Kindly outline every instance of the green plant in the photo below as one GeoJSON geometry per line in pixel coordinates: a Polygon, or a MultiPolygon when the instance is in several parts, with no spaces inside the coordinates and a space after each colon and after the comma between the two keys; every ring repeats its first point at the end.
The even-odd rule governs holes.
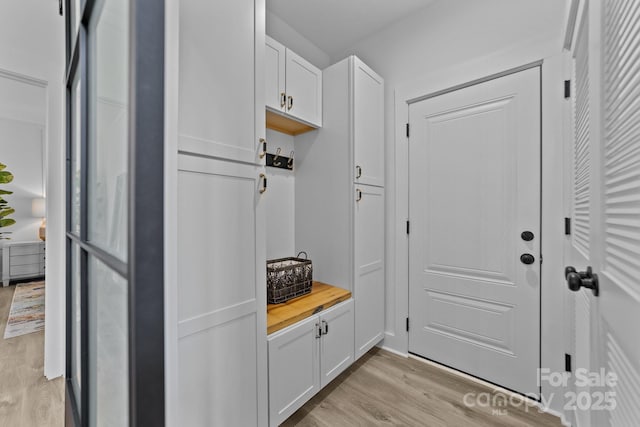
{"type": "MultiPolygon", "coordinates": [[[[0,188],[0,228],[8,227],[15,224],[15,220],[7,217],[12,214],[16,211],[9,206],[7,201],[1,196],[12,194],[12,191],[5,190],[0,188]]],[[[14,178],[12,173],[8,171],[5,171],[6,165],[0,163],[0,184],[6,184],[12,182],[13,178],[14,178]]],[[[11,232],[4,232],[0,231],[0,240],[10,239],[5,236],[11,232]]]]}

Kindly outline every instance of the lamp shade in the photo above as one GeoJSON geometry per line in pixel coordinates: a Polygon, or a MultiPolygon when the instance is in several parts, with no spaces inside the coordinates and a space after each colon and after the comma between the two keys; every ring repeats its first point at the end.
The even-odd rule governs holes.
{"type": "Polygon", "coordinates": [[[32,213],[32,216],[38,218],[44,218],[46,215],[46,211],[45,198],[34,198],[36,199],[32,199],[31,209],[32,213]]]}

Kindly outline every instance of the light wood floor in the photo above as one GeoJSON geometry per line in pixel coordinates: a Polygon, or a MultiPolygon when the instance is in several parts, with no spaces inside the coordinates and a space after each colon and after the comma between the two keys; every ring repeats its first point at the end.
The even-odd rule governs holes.
{"type": "Polygon", "coordinates": [[[560,419],[545,413],[539,413],[538,408],[521,406],[469,407],[464,404],[465,393],[475,393],[492,392],[491,388],[414,359],[409,359],[375,348],[359,360],[288,419],[282,426],[318,427],[375,426],[413,426],[446,427],[483,426],[487,427],[548,426],[561,426],[560,419]],[[492,414],[492,409],[503,410],[500,414],[492,414]]]}
{"type": "Polygon", "coordinates": [[[4,340],[4,332],[15,287],[11,286],[4,288],[0,286],[0,427],[58,427],[64,425],[64,380],[60,378],[50,381],[45,378],[43,373],[44,357],[44,332],[32,333],[4,340]]]}

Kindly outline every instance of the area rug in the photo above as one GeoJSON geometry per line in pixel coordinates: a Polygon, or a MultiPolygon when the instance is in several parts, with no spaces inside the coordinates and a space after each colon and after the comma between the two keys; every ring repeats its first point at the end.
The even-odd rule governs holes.
{"type": "Polygon", "coordinates": [[[17,284],[16,286],[4,335],[5,339],[40,331],[44,329],[45,312],[44,308],[45,300],[45,281],[17,284]]]}

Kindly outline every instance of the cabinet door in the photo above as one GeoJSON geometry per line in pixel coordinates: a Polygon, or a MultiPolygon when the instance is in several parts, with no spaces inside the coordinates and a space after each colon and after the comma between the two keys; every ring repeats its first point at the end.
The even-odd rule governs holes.
{"type": "Polygon", "coordinates": [[[179,146],[180,151],[252,163],[263,163],[259,157],[259,139],[264,137],[264,48],[265,44],[264,33],[255,29],[265,27],[258,22],[265,0],[250,1],[180,1],[179,48],[179,116],[178,120],[179,146]]]}
{"type": "Polygon", "coordinates": [[[284,111],[286,106],[285,81],[285,62],[286,48],[278,42],[267,36],[265,47],[265,97],[266,106],[277,111],[284,111]]]}
{"type": "Polygon", "coordinates": [[[269,417],[271,426],[277,426],[296,411],[320,389],[319,373],[320,369],[319,360],[319,316],[313,316],[273,335],[268,338],[269,366],[269,417]]]}
{"type": "Polygon", "coordinates": [[[266,426],[267,414],[266,398],[267,388],[266,296],[263,196],[258,192],[262,184],[259,175],[263,168],[243,163],[218,160],[188,155],[180,155],[178,161],[178,229],[177,356],[179,361],[178,372],[178,418],[184,426],[266,426]]]}
{"type": "Polygon", "coordinates": [[[355,284],[354,289],[355,311],[355,353],[356,359],[364,354],[382,339],[384,335],[385,313],[384,260],[384,190],[379,187],[360,185],[356,185],[355,220],[355,242],[354,246],[355,254],[355,284]]]}
{"type": "Polygon", "coordinates": [[[319,128],[322,124],[322,71],[287,48],[286,53],[286,91],[287,99],[286,112],[292,116],[307,122],[319,128]]]}
{"type": "Polygon", "coordinates": [[[329,309],[321,314],[321,328],[323,331],[321,342],[320,363],[320,376],[321,388],[324,387],[354,362],[354,322],[353,299],[349,300],[329,309]]]}
{"type": "Polygon", "coordinates": [[[353,99],[354,135],[354,175],[356,183],[380,186],[384,186],[384,80],[357,58],[353,57],[354,88],[353,99]]]}

